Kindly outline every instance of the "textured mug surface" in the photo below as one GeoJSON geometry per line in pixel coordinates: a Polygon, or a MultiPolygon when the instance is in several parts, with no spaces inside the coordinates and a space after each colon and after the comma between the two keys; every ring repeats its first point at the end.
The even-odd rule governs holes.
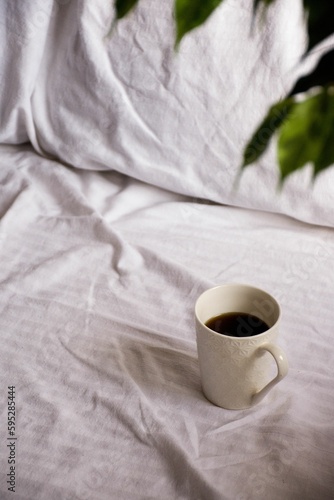
{"type": "Polygon", "coordinates": [[[197,345],[203,392],[208,400],[221,407],[228,409],[241,409],[251,407],[263,399],[272,387],[285,377],[288,371],[288,364],[286,356],[280,347],[275,344],[278,333],[281,311],[278,303],[270,294],[258,288],[252,286],[239,284],[227,284],[212,288],[204,292],[197,300],[195,310],[197,345]],[[263,333],[258,335],[237,338],[218,333],[209,328],[204,324],[210,319],[226,312],[241,312],[257,316],[268,324],[269,329],[263,333]],[[276,375],[272,375],[276,365],[276,375]]]}

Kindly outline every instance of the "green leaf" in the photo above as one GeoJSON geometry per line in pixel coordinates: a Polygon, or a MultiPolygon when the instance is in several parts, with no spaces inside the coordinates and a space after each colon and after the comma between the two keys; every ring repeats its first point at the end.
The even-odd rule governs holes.
{"type": "Polygon", "coordinates": [[[121,19],[122,18],[137,4],[138,0],[115,0],[116,15],[117,19],[121,19]]]}
{"type": "Polygon", "coordinates": [[[204,23],[214,10],[221,4],[223,0],[175,0],[176,33],[176,46],[178,46],[181,40],[186,33],[199,26],[204,23]]]}
{"type": "Polygon", "coordinates": [[[322,41],[334,32],[334,2],[330,0],[304,0],[303,2],[307,15],[307,25],[309,40],[307,51],[309,51],[320,42],[322,41]]]}
{"type": "Polygon", "coordinates": [[[319,61],[316,67],[307,75],[300,78],[296,83],[289,95],[291,96],[301,92],[305,92],[310,89],[314,87],[321,86],[325,86],[334,83],[334,48],[332,50],[324,54],[319,61]]]}
{"type": "Polygon", "coordinates": [[[295,104],[287,120],[282,125],[278,142],[278,157],[281,176],[282,183],[288,175],[301,168],[308,163],[312,163],[314,167],[314,178],[320,172],[334,163],[334,86],[329,89],[324,89],[319,93],[301,102],[295,104]]]}
{"type": "Polygon", "coordinates": [[[264,152],[267,148],[271,139],[275,132],[282,124],[287,117],[294,105],[294,102],[292,98],[288,98],[272,106],[269,110],[266,116],[258,128],[245,148],[242,167],[243,168],[255,162],[264,152]]]}
{"type": "Polygon", "coordinates": [[[316,177],[320,172],[334,164],[334,86],[329,92],[326,88],[326,92],[325,97],[323,104],[324,109],[322,113],[322,124],[321,139],[322,145],[318,155],[314,162],[314,177],[316,177]]]}

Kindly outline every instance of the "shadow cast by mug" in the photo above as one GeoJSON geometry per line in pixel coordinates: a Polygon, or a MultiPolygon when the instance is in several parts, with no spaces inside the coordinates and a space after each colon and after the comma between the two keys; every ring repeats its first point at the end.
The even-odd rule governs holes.
{"type": "Polygon", "coordinates": [[[188,342],[177,342],[178,345],[172,346],[171,339],[156,335],[156,339],[150,334],[147,339],[142,337],[137,340],[131,336],[127,337],[118,334],[108,339],[100,339],[95,337],[85,338],[78,336],[73,337],[63,346],[78,363],[82,363],[91,369],[92,377],[98,377],[102,387],[108,387],[111,383],[114,388],[121,386],[123,391],[131,393],[136,389],[151,399],[168,398],[174,399],[178,397],[186,398],[203,398],[201,387],[196,347],[188,342]]]}

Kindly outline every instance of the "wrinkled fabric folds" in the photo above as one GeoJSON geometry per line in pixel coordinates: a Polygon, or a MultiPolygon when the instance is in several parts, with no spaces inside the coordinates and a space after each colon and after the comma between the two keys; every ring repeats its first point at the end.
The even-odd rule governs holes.
{"type": "MultiPolygon", "coordinates": [[[[7,386],[16,385],[17,482],[16,496],[25,499],[85,498],[90,499],[130,498],[199,499],[331,499],[333,490],[333,371],[333,272],[334,238],[332,229],[308,225],[283,216],[201,202],[129,178],[116,172],[93,172],[78,170],[39,157],[30,147],[5,146],[0,147],[0,287],[0,328],[1,334],[0,367],[3,401],[7,393],[7,386]],[[207,287],[230,281],[252,283],[269,291],[280,301],[283,312],[280,342],[290,361],[290,373],[256,408],[240,411],[226,411],[211,404],[203,397],[200,382],[193,314],[195,300],[207,287]]],[[[0,486],[1,498],[12,498],[4,479],[8,468],[5,438],[0,453],[4,465],[0,486]]],[[[4,404],[0,426],[3,437],[7,435],[4,404]]]]}

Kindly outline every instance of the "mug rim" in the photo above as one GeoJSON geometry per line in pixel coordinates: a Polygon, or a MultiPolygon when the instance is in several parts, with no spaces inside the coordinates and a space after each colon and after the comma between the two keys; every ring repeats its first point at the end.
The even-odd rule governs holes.
{"type": "MultiPolygon", "coordinates": [[[[277,326],[281,318],[281,309],[280,305],[276,299],[270,293],[263,289],[249,284],[233,282],[229,282],[221,285],[216,285],[205,290],[199,295],[195,303],[195,315],[196,319],[204,328],[208,333],[213,334],[219,336],[219,338],[223,337],[227,339],[240,340],[258,339],[267,335],[271,332],[273,328],[277,326]],[[210,328],[199,318],[198,311],[198,306],[199,302],[203,295],[210,291],[220,288],[231,287],[231,286],[247,288],[263,293],[269,297],[273,301],[277,308],[278,312],[277,318],[274,324],[264,332],[255,335],[249,336],[245,336],[237,337],[226,335],[222,333],[218,333],[210,328]]],[[[237,311],[241,313],[243,311],[237,311]]]]}

